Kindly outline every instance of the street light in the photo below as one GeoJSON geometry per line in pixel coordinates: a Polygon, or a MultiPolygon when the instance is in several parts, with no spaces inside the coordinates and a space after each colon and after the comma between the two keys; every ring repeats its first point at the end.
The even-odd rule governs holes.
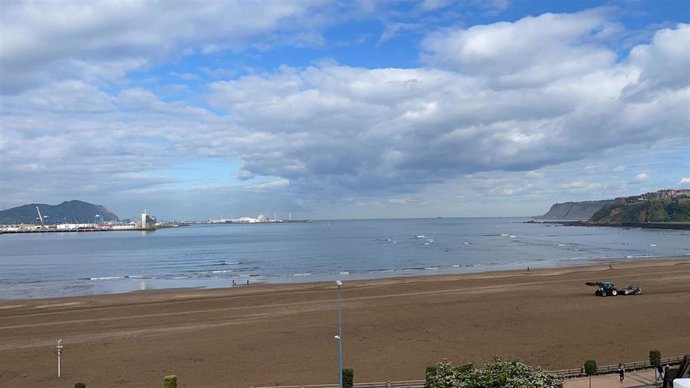
{"type": "Polygon", "coordinates": [[[341,297],[341,291],[342,281],[338,280],[337,279],[336,284],[338,288],[338,334],[336,337],[339,343],[339,387],[343,388],[343,378],[342,374],[343,366],[342,340],[342,320],[341,297]]]}
{"type": "Polygon", "coordinates": [[[57,342],[56,348],[57,360],[57,376],[61,378],[61,358],[63,346],[62,343],[62,339],[58,339],[57,342]]]}

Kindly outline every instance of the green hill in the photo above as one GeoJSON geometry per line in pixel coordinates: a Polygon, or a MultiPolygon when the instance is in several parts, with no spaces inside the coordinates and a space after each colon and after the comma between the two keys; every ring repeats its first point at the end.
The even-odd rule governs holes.
{"type": "Polygon", "coordinates": [[[77,200],[66,201],[58,205],[36,204],[30,204],[0,211],[0,224],[29,224],[38,223],[38,215],[36,207],[38,207],[44,218],[44,222],[52,224],[61,223],[92,223],[97,220],[110,221],[116,221],[120,218],[105,207],[100,205],[96,205],[77,200]]]}
{"type": "Polygon", "coordinates": [[[616,203],[604,206],[591,217],[588,222],[600,224],[620,224],[639,223],[690,222],[690,197],[683,196],[672,198],[652,199],[631,203],[616,203]]]}

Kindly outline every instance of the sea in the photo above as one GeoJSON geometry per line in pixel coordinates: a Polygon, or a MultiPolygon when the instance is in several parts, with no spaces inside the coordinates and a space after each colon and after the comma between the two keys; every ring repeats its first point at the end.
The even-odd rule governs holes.
{"type": "Polygon", "coordinates": [[[145,232],[131,231],[75,233],[0,234],[0,299],[22,299],[121,293],[147,289],[240,287],[260,283],[286,283],[365,279],[420,275],[453,274],[515,269],[581,266],[596,263],[615,263],[672,256],[690,258],[690,231],[631,228],[566,226],[548,223],[527,223],[528,218],[435,218],[431,219],[327,220],[304,223],[220,224],[203,224],[145,232]]]}

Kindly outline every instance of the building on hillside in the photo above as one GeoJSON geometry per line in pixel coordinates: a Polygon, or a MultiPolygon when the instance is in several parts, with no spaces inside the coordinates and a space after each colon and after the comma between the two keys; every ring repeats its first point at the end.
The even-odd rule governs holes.
{"type": "Polygon", "coordinates": [[[647,200],[660,199],[672,199],[681,196],[690,196],[690,189],[680,189],[676,190],[672,189],[665,189],[663,190],[659,190],[655,192],[650,192],[639,195],[634,196],[622,197],[615,198],[615,204],[620,206],[625,205],[633,204],[647,200]]]}

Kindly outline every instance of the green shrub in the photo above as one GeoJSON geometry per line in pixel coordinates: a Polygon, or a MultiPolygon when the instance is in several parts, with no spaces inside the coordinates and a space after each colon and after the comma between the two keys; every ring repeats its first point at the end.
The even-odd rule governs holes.
{"type": "Polygon", "coordinates": [[[649,360],[652,366],[658,367],[661,363],[661,354],[659,350],[650,350],[649,353],[649,360]]]}
{"type": "Polygon", "coordinates": [[[516,361],[505,361],[496,357],[492,362],[479,369],[475,369],[471,363],[455,366],[445,361],[438,363],[432,368],[427,368],[426,388],[465,388],[522,387],[562,388],[562,381],[557,377],[549,374],[539,368],[533,369],[527,365],[516,361]]]}
{"type": "Polygon", "coordinates": [[[86,388],[86,387],[85,383],[75,383],[74,388],[86,388]]]}
{"type": "Polygon", "coordinates": [[[346,388],[352,388],[353,386],[354,381],[353,374],[353,369],[345,369],[345,367],[342,371],[343,387],[346,388]]]}
{"type": "Polygon", "coordinates": [[[169,375],[164,377],[164,388],[177,388],[177,379],[176,375],[169,375]]]}
{"type": "Polygon", "coordinates": [[[430,380],[434,378],[437,374],[437,367],[436,365],[426,366],[425,379],[425,387],[427,387],[428,388],[430,380]]]}
{"type": "Polygon", "coordinates": [[[584,365],[584,371],[586,375],[590,376],[596,374],[597,370],[597,365],[595,360],[587,360],[584,365]]]}

